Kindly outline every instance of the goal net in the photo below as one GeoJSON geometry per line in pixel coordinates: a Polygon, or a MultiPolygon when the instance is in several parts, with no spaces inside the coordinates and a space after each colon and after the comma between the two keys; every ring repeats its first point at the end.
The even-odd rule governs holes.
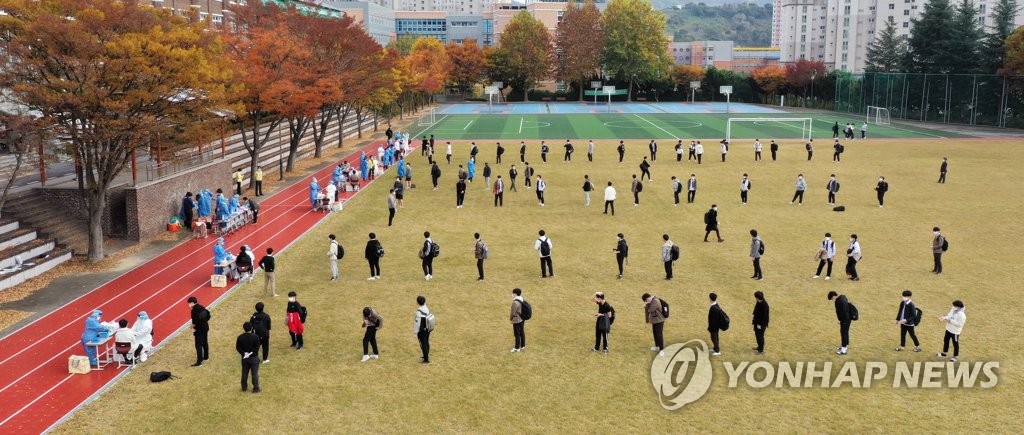
{"type": "Polygon", "coordinates": [[[436,123],[435,113],[434,109],[426,109],[426,113],[425,113],[419,117],[417,124],[419,126],[427,127],[432,126],[436,123]]]}
{"type": "Polygon", "coordinates": [[[890,125],[890,112],[887,108],[875,106],[867,106],[866,113],[866,118],[865,122],[883,125],[890,125]]]}
{"type": "Polygon", "coordinates": [[[747,139],[764,138],[776,138],[799,139],[805,141],[810,140],[813,136],[812,132],[813,124],[813,118],[729,118],[727,122],[725,139],[731,142],[735,138],[747,139]]]}

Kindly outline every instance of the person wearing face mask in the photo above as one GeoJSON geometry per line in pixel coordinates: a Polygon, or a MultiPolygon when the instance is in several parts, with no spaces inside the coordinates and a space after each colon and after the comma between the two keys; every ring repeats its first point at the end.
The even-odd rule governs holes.
{"type": "Polygon", "coordinates": [[[820,261],[813,279],[817,279],[819,278],[824,267],[827,263],[828,267],[826,273],[825,280],[830,280],[835,253],[835,243],[831,239],[831,233],[826,233],[816,257],[820,261]]]}
{"type": "Polygon", "coordinates": [[[944,251],[945,239],[941,233],[939,227],[933,227],[933,234],[932,249],[934,264],[932,272],[938,274],[942,274],[942,263],[941,258],[944,251]]]}
{"type": "Polygon", "coordinates": [[[296,348],[296,350],[301,350],[304,344],[303,340],[305,316],[303,314],[305,311],[304,307],[296,300],[297,293],[293,291],[288,293],[288,301],[286,311],[286,321],[292,341],[291,346],[296,348]]]}
{"type": "Polygon", "coordinates": [[[879,208],[883,208],[884,204],[884,198],[885,194],[888,190],[888,183],[886,182],[884,177],[880,177],[875,189],[877,193],[877,197],[879,204],[879,208]]]}
{"type": "Polygon", "coordinates": [[[900,326],[901,333],[900,344],[895,350],[901,352],[906,345],[906,337],[909,334],[915,346],[913,352],[921,352],[920,344],[915,332],[916,321],[917,317],[917,308],[911,300],[912,293],[909,289],[902,292],[902,300],[900,304],[896,319],[896,323],[900,326]]]}
{"type": "Polygon", "coordinates": [[[857,264],[861,258],[861,248],[856,234],[851,234],[850,239],[850,244],[847,250],[847,256],[848,260],[846,266],[846,272],[850,280],[855,281],[859,281],[859,276],[856,269],[857,264]]]}
{"type": "Polygon", "coordinates": [[[523,309],[524,300],[522,296],[522,291],[519,287],[512,290],[512,296],[513,300],[511,305],[510,314],[510,322],[512,323],[514,339],[514,346],[511,351],[512,353],[525,351],[525,319],[523,319],[523,309]]]}
{"type": "Polygon", "coordinates": [[[596,336],[595,345],[591,351],[600,352],[603,344],[603,352],[608,354],[608,336],[615,317],[615,310],[606,300],[603,292],[596,292],[591,300],[598,305],[598,311],[595,315],[596,319],[596,336]]]}
{"type": "Polygon", "coordinates": [[[799,174],[795,184],[795,193],[793,197],[790,202],[791,205],[799,199],[799,205],[802,205],[803,196],[805,191],[807,187],[807,183],[804,179],[803,174],[799,174]]]}
{"type": "Polygon", "coordinates": [[[946,329],[944,337],[943,351],[936,356],[940,358],[946,358],[950,343],[953,343],[953,352],[952,356],[949,360],[956,363],[959,353],[959,337],[966,321],[965,307],[962,301],[955,299],[948,314],[938,319],[946,324],[946,329]]]}
{"type": "Polygon", "coordinates": [[[148,360],[148,355],[152,348],[153,338],[153,322],[149,317],[147,311],[140,311],[137,316],[138,318],[132,328],[139,351],[137,351],[140,363],[148,360]]]}

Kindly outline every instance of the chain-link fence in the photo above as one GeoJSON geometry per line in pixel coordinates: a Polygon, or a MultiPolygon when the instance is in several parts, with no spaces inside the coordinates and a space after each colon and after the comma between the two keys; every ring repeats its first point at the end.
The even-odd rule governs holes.
{"type": "Polygon", "coordinates": [[[1024,76],[927,74],[890,73],[864,73],[864,74],[840,76],[835,83],[835,111],[862,114],[866,114],[867,105],[889,108],[891,118],[896,119],[1016,128],[1024,128],[1024,76]]]}

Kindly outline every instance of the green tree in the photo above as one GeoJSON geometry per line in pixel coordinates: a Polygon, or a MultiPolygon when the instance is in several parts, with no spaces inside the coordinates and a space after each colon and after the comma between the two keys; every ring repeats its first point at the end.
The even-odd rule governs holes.
{"type": "Polygon", "coordinates": [[[944,73],[949,71],[950,38],[951,28],[953,24],[953,9],[948,0],[928,0],[920,17],[912,21],[912,27],[908,41],[908,55],[905,69],[912,72],[933,73],[944,73]]]}
{"type": "Polygon", "coordinates": [[[664,14],[655,10],[647,0],[612,0],[604,13],[605,48],[604,53],[604,63],[607,74],[629,83],[629,91],[627,100],[631,101],[634,86],[637,81],[648,82],[656,81],[666,75],[672,62],[667,49],[669,41],[666,35],[666,19],[664,14]]]}
{"type": "Polygon", "coordinates": [[[982,40],[984,34],[978,23],[978,10],[971,0],[962,0],[955,9],[953,17],[953,24],[948,33],[948,50],[945,60],[948,68],[946,72],[955,73],[971,73],[980,71],[983,63],[980,56],[982,52],[982,40]]]}
{"type": "MultiPolygon", "coordinates": [[[[1014,31],[1005,41],[1004,65],[999,74],[1011,76],[1016,75],[1024,75],[1024,25],[1014,31]]],[[[1018,80],[1013,83],[1020,83],[1018,80]]]]}
{"type": "Polygon", "coordinates": [[[560,52],[558,63],[558,77],[563,81],[576,85],[579,90],[579,99],[583,100],[583,90],[587,81],[600,74],[601,60],[601,53],[604,48],[604,34],[601,21],[601,13],[594,4],[592,0],[587,0],[583,7],[574,1],[570,1],[562,20],[557,29],[557,39],[560,52]]]}
{"type": "Polygon", "coordinates": [[[870,43],[867,49],[866,66],[866,71],[871,72],[897,72],[902,71],[902,63],[907,51],[905,37],[897,34],[896,22],[892,16],[889,16],[884,28],[878,35],[876,39],[870,43]]]}
{"type": "Polygon", "coordinates": [[[1014,31],[1016,27],[1015,22],[1015,18],[1019,10],[1017,0],[999,0],[993,9],[992,16],[992,25],[983,43],[984,60],[985,64],[984,72],[990,73],[994,72],[1003,67],[1005,58],[1005,42],[1014,31]]]}
{"type": "Polygon", "coordinates": [[[527,100],[528,91],[541,81],[550,76],[554,59],[551,36],[543,23],[533,17],[530,13],[524,11],[515,15],[502,34],[499,47],[492,54],[492,77],[499,81],[506,81],[508,85],[523,92],[523,101],[527,100]]]}
{"type": "Polygon", "coordinates": [[[399,35],[397,39],[388,43],[386,47],[387,48],[395,49],[402,57],[409,55],[415,43],[422,36],[411,34],[402,34],[404,35],[399,35]]]}

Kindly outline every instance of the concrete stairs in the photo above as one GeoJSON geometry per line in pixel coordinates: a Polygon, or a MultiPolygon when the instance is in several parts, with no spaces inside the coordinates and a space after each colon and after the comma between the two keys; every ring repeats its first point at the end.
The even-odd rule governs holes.
{"type": "Polygon", "coordinates": [[[35,229],[21,228],[19,222],[10,218],[0,219],[0,290],[7,289],[44,273],[64,262],[71,259],[72,253],[70,249],[60,246],[52,239],[38,238],[35,229]]]}
{"type": "MultiPolygon", "coordinates": [[[[31,193],[8,199],[3,210],[3,217],[19,221],[22,226],[36,229],[38,238],[54,240],[58,248],[68,249],[75,253],[84,255],[88,250],[88,230],[86,221],[82,219],[74,219],[53,204],[44,197],[39,195],[37,190],[31,193]]],[[[0,249],[6,248],[3,244],[4,238],[0,235],[0,249]]]]}

